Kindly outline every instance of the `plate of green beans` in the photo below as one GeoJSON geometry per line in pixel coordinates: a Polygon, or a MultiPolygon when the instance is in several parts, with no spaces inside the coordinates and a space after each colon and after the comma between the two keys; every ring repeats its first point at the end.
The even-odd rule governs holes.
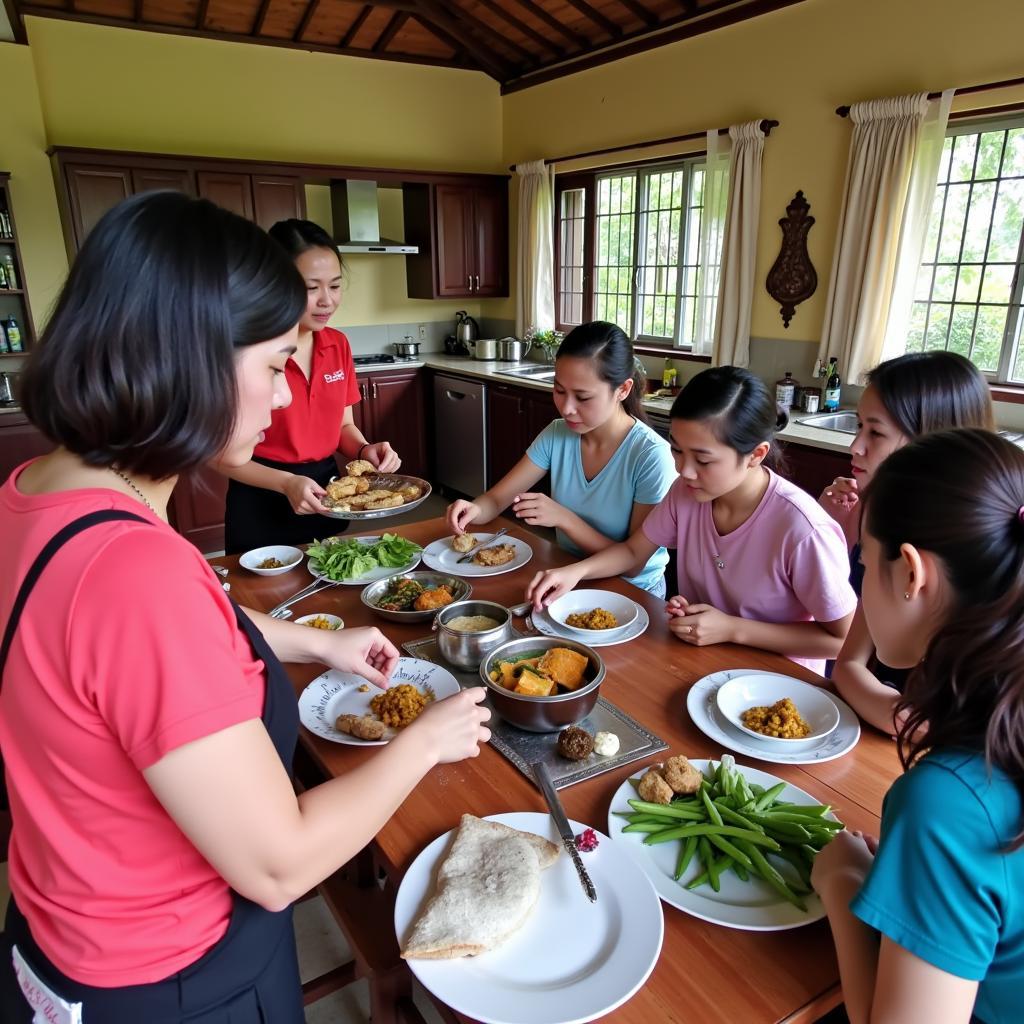
{"type": "Polygon", "coordinates": [[[720,761],[690,760],[704,778],[697,793],[675,797],[669,805],[642,801],[636,789],[647,767],[625,781],[610,801],[608,834],[627,848],[650,878],[662,901],[705,921],[744,930],[763,931],[784,930],[810,924],[824,917],[825,910],[810,885],[810,871],[815,855],[844,827],[828,805],[821,804],[804,791],[764,771],[736,764],[728,753],[720,761]]]}

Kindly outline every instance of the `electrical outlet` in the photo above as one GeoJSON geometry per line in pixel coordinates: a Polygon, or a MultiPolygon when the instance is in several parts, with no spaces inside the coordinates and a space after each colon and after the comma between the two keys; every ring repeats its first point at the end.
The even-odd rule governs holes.
{"type": "Polygon", "coordinates": [[[421,343],[425,343],[427,340],[427,325],[422,323],[418,325],[418,338],[421,343]]]}

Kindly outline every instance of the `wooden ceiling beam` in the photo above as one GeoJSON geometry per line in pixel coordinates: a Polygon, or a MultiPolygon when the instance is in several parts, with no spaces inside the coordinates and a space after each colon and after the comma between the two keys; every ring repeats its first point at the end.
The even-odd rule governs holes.
{"type": "Polygon", "coordinates": [[[625,7],[648,26],[653,28],[659,24],[659,18],[654,12],[636,0],[617,0],[621,5],[625,7]]]}
{"type": "Polygon", "coordinates": [[[365,4],[340,40],[338,45],[341,50],[350,47],[355,37],[371,13],[373,8],[373,4],[365,4]]]}
{"type": "MultiPolygon", "coordinates": [[[[443,7],[449,17],[453,18],[458,23],[464,23],[466,29],[481,39],[488,38],[493,46],[509,48],[515,51],[526,65],[534,65],[538,61],[535,54],[466,10],[453,0],[448,0],[443,7]]],[[[421,0],[421,3],[437,8],[442,6],[436,0],[421,0]]],[[[511,65],[512,61],[504,58],[511,65]]]]}
{"type": "MultiPolygon", "coordinates": [[[[467,27],[455,21],[443,10],[439,10],[432,5],[421,4],[416,16],[431,28],[436,27],[444,31],[451,41],[465,50],[465,44],[461,35],[467,27]]],[[[472,58],[486,73],[500,82],[505,82],[512,71],[512,65],[507,59],[496,53],[479,50],[472,52],[472,58]]]]}
{"type": "Polygon", "coordinates": [[[209,5],[209,0],[199,0],[195,24],[196,30],[206,30],[206,21],[209,5]]]}
{"type": "Polygon", "coordinates": [[[17,7],[16,0],[3,0],[4,8],[13,33],[15,43],[20,44],[27,44],[27,35],[23,18],[17,7]]]}
{"type": "MultiPolygon", "coordinates": [[[[250,33],[253,36],[261,36],[270,6],[271,0],[261,0],[259,8],[250,33]]],[[[142,21],[141,14],[136,19],[142,21]]],[[[141,7],[141,0],[137,0],[137,1],[141,7]]]]}
{"type": "Polygon", "coordinates": [[[372,52],[377,53],[385,51],[391,42],[404,25],[410,16],[408,12],[404,11],[396,11],[385,28],[372,47],[372,52]]]}
{"type": "Polygon", "coordinates": [[[622,38],[623,28],[610,19],[600,11],[591,6],[586,0],[567,0],[571,5],[589,20],[600,27],[614,39],[622,38]]]}
{"type": "Polygon", "coordinates": [[[295,31],[292,38],[297,42],[301,42],[303,37],[319,8],[321,0],[309,0],[298,26],[295,31]]]}
{"type": "Polygon", "coordinates": [[[497,79],[503,82],[505,76],[516,68],[514,62],[502,52],[502,47],[509,47],[524,54],[529,64],[535,63],[535,56],[484,23],[475,18],[453,3],[441,3],[434,0],[416,0],[418,14],[427,20],[440,26],[456,39],[461,39],[468,33],[498,49],[489,51],[485,56],[478,52],[473,56],[490,66],[505,68],[497,79]]]}
{"type": "Polygon", "coordinates": [[[588,49],[591,45],[589,40],[563,24],[533,0],[515,0],[518,4],[572,43],[577,49],[584,50],[588,49]]]}
{"type": "Polygon", "coordinates": [[[423,29],[431,34],[437,39],[452,49],[454,57],[461,55],[469,64],[465,65],[488,73],[474,58],[470,53],[465,50],[464,44],[437,25],[425,20],[423,15],[410,15],[413,19],[419,22],[423,29]]]}
{"type": "Polygon", "coordinates": [[[527,23],[522,21],[506,8],[492,0],[477,0],[481,5],[511,25],[517,28],[522,34],[531,39],[544,49],[554,54],[557,59],[565,55],[561,49],[527,23]]]}

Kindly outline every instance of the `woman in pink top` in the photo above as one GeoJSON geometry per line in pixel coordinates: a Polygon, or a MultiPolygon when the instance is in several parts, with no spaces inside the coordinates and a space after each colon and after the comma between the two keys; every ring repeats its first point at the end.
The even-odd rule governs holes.
{"type": "Polygon", "coordinates": [[[12,1024],[44,1019],[102,1024],[258,1024],[301,1024],[303,1017],[290,906],[365,846],[425,773],[437,764],[475,755],[487,737],[481,687],[437,703],[375,756],[339,777],[296,796],[289,774],[299,728],[295,694],[280,661],[311,662],[355,673],[385,687],[398,653],[376,628],[325,633],[242,610],[231,602],[202,556],[167,524],[167,503],[179,475],[210,463],[245,465],[275,409],[291,400],[283,368],[295,351],[298,320],[307,302],[302,281],[287,256],[254,225],[206,201],[159,191],[133,197],[103,216],[87,238],[23,378],[22,401],[28,418],[58,447],[50,454],[18,468],[0,491],[0,624],[0,739],[13,824],[9,853],[10,902],[0,945],[0,1020],[12,1024]]]}
{"type": "Polygon", "coordinates": [[[735,642],[779,652],[820,672],[826,659],[836,657],[852,619],[857,600],[850,586],[846,546],[841,530],[810,495],[768,468],[775,432],[787,422],[764,383],[744,368],[726,366],[707,369],[692,379],[676,398],[671,411],[671,444],[679,477],[667,495],[632,537],[572,566],[537,573],[526,594],[538,608],[548,604],[583,580],[628,573],[633,566],[642,565],[659,545],[677,549],[678,594],[667,603],[671,631],[679,640],[696,645],[735,642]]]}

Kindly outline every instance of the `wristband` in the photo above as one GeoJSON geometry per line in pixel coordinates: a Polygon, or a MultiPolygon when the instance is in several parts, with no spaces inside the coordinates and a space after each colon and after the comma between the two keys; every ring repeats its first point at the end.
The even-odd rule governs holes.
{"type": "Polygon", "coordinates": [[[363,452],[365,448],[370,446],[373,444],[370,442],[365,442],[358,450],[357,455],[357,459],[361,459],[363,452]]]}

